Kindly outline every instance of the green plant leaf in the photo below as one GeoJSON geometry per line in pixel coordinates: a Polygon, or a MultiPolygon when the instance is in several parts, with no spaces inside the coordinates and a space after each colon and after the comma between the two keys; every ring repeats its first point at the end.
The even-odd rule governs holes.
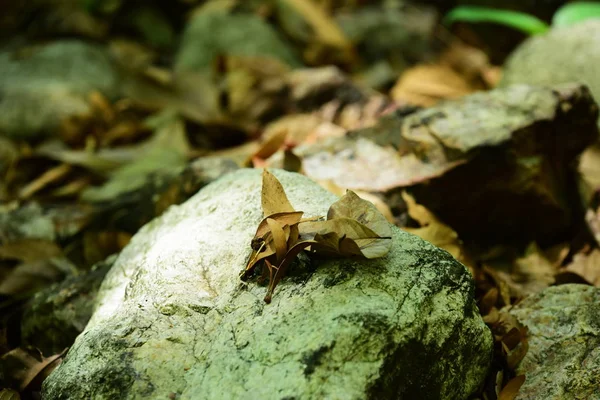
{"type": "Polygon", "coordinates": [[[444,17],[444,24],[449,25],[455,22],[472,22],[477,23],[484,22],[501,24],[521,31],[530,35],[538,34],[546,32],[549,28],[548,24],[531,15],[524,13],[514,11],[497,9],[485,7],[471,6],[461,6],[453,9],[444,17]]]}
{"type": "Polygon", "coordinates": [[[600,18],[600,3],[596,2],[575,2],[573,3],[569,3],[560,8],[554,15],[552,21],[552,27],[560,27],[573,25],[588,19],[600,18]]]}

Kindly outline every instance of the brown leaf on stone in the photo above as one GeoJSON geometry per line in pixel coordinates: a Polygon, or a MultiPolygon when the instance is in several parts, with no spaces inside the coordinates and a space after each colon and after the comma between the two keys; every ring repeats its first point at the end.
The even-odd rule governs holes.
{"type": "Polygon", "coordinates": [[[253,271],[257,263],[270,257],[276,254],[276,259],[272,262],[280,261],[287,252],[298,240],[298,230],[297,226],[301,219],[303,212],[285,212],[270,215],[261,221],[254,236],[251,243],[252,251],[245,269],[240,274],[241,279],[246,279],[253,271]],[[282,238],[278,228],[283,230],[284,234],[282,238]]]}
{"type": "Polygon", "coordinates": [[[303,213],[302,211],[294,211],[292,212],[287,212],[277,213],[269,215],[263,219],[259,225],[255,234],[255,239],[264,238],[267,233],[269,233],[270,229],[267,220],[268,218],[275,220],[283,226],[291,226],[297,224],[301,221],[303,213]]]}
{"type": "Polygon", "coordinates": [[[353,192],[348,190],[345,195],[336,202],[332,204],[328,211],[327,219],[331,220],[342,217],[351,218],[364,225],[381,237],[391,237],[392,233],[390,225],[383,215],[377,209],[374,204],[361,198],[353,192]]]}
{"type": "MultiPolygon", "coordinates": [[[[339,245],[334,246],[330,246],[331,241],[335,238],[328,234],[335,233],[339,241],[345,239],[352,240],[365,258],[376,258],[381,257],[388,253],[391,246],[391,229],[390,236],[381,236],[365,225],[352,218],[342,217],[321,221],[302,223],[299,226],[301,236],[312,239],[323,245],[314,249],[316,251],[335,248],[341,250],[339,245]]],[[[347,256],[358,255],[353,251],[349,253],[340,252],[335,255],[347,256]]],[[[346,244],[348,249],[355,249],[350,244],[346,244]]],[[[330,251],[324,251],[331,255],[330,251]]]]}
{"type": "Polygon", "coordinates": [[[560,270],[561,273],[568,272],[576,274],[593,286],[600,287],[600,249],[594,249],[591,253],[587,254],[580,253],[575,255],[572,262],[564,268],[560,270]]]}
{"type": "Polygon", "coordinates": [[[285,233],[282,225],[275,220],[271,218],[267,218],[267,222],[273,239],[273,243],[275,248],[276,257],[277,261],[283,260],[284,257],[287,252],[287,242],[285,233]]]}
{"type": "Polygon", "coordinates": [[[269,216],[273,214],[287,212],[294,212],[295,210],[289,201],[281,184],[274,175],[270,173],[267,169],[263,169],[261,200],[263,213],[265,216],[269,216]]]}
{"type": "MultiPolygon", "coordinates": [[[[391,223],[395,223],[395,219],[389,205],[383,200],[375,194],[365,191],[355,190],[357,191],[353,191],[356,195],[362,199],[367,201],[373,204],[378,211],[384,216],[387,221],[391,223]]],[[[327,190],[340,197],[344,195],[347,190],[340,187],[330,180],[317,181],[318,184],[327,190]]]]}
{"type": "Polygon", "coordinates": [[[308,248],[313,252],[339,256],[362,256],[366,258],[382,257],[390,251],[392,231],[390,225],[373,204],[360,198],[350,190],[330,207],[326,220],[316,217],[301,220],[302,212],[294,211],[281,184],[276,177],[265,169],[262,176],[263,182],[261,194],[263,211],[265,218],[261,222],[251,243],[252,252],[245,268],[240,274],[240,278],[244,280],[253,272],[255,267],[262,260],[266,268],[261,279],[266,278],[266,271],[269,276],[269,287],[264,300],[269,303],[275,288],[286,272],[289,265],[299,252],[308,248]]]}
{"type": "MultiPolygon", "coordinates": [[[[271,277],[268,288],[267,293],[264,300],[267,304],[271,302],[272,295],[275,288],[281,279],[285,274],[289,265],[301,251],[310,246],[314,244],[315,242],[311,240],[308,240],[299,242],[290,249],[283,260],[278,267],[274,268],[275,274],[271,277]]],[[[273,268],[269,269],[273,271],[273,268]]]]}
{"type": "Polygon", "coordinates": [[[338,186],[354,190],[381,191],[418,184],[441,176],[448,171],[467,161],[462,159],[449,161],[430,158],[424,159],[413,153],[400,154],[399,150],[390,145],[380,145],[365,137],[359,137],[355,139],[346,137],[337,139],[332,146],[328,146],[328,142],[303,149],[298,149],[298,153],[303,159],[303,167],[307,175],[315,180],[331,180],[338,186]]]}
{"type": "Polygon", "coordinates": [[[519,392],[520,387],[522,386],[526,379],[525,375],[519,375],[509,381],[499,394],[498,396],[498,400],[511,400],[515,399],[519,392]]]}

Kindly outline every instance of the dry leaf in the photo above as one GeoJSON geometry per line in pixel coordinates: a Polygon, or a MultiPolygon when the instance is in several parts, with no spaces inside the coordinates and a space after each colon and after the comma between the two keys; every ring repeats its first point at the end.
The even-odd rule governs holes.
{"type": "Polygon", "coordinates": [[[268,124],[265,128],[263,135],[266,141],[270,140],[273,136],[281,135],[283,131],[290,141],[297,144],[304,143],[307,139],[321,124],[326,123],[324,120],[315,113],[302,113],[298,114],[286,115],[268,124]]]}
{"type": "MultiPolygon", "coordinates": [[[[589,204],[596,190],[600,189],[600,144],[594,144],[583,151],[580,157],[578,169],[580,184],[580,191],[582,194],[583,199],[586,205],[589,204]]],[[[594,232],[599,232],[599,230],[595,230],[594,232]]],[[[598,237],[600,240],[600,235],[598,237]]]]}
{"type": "Polygon", "coordinates": [[[350,191],[330,207],[327,221],[316,218],[300,219],[303,213],[294,211],[281,184],[276,177],[265,169],[262,176],[261,200],[264,218],[259,225],[251,244],[252,251],[245,268],[240,274],[240,279],[247,279],[258,263],[263,260],[266,267],[261,278],[265,279],[267,271],[269,276],[269,286],[264,301],[270,303],[275,287],[285,274],[288,266],[301,250],[310,248],[310,252],[347,256],[363,256],[367,258],[380,257],[388,253],[391,246],[391,227],[384,217],[379,213],[373,204],[361,199],[357,195],[350,191]]]}
{"type": "MultiPolygon", "coordinates": [[[[385,218],[389,222],[393,224],[395,223],[395,219],[391,210],[387,203],[380,198],[376,195],[372,193],[364,191],[357,190],[353,192],[364,200],[365,200],[373,204],[376,208],[385,218]]],[[[341,197],[347,190],[340,187],[330,180],[321,180],[316,182],[324,188],[334,194],[341,197]]]]}
{"type": "Polygon", "coordinates": [[[480,313],[485,316],[493,310],[494,310],[499,298],[499,292],[498,288],[494,287],[485,293],[485,295],[481,298],[479,306],[480,308],[480,313]]]}
{"type": "Polygon", "coordinates": [[[67,174],[71,172],[72,168],[69,164],[61,164],[57,166],[48,170],[36,179],[25,186],[19,191],[19,197],[22,199],[27,199],[39,191],[46,187],[63,179],[67,174]]]}
{"type": "Polygon", "coordinates": [[[385,218],[372,203],[361,198],[349,189],[344,196],[330,207],[327,217],[329,220],[342,217],[345,217],[353,219],[364,225],[381,237],[391,237],[392,233],[390,225],[385,218]]]}
{"type": "Polygon", "coordinates": [[[273,238],[273,243],[275,247],[276,258],[278,262],[282,260],[287,252],[287,242],[285,233],[282,225],[275,220],[271,218],[267,218],[267,222],[271,233],[273,238]]]}
{"type": "MultiPolygon", "coordinates": [[[[278,266],[275,274],[271,277],[268,288],[267,293],[264,300],[267,304],[271,302],[272,295],[276,286],[284,275],[285,275],[287,268],[292,261],[301,251],[315,243],[312,241],[302,241],[293,246],[288,252],[282,262],[278,266]]],[[[270,268],[270,272],[273,270],[270,268]]]]}
{"type": "MultiPolygon", "coordinates": [[[[376,258],[381,257],[388,253],[391,246],[391,229],[390,236],[384,237],[380,236],[368,227],[351,218],[343,217],[333,219],[329,219],[325,221],[320,221],[303,223],[299,225],[300,233],[301,237],[305,237],[316,241],[321,244],[319,237],[325,237],[326,241],[332,239],[326,235],[334,232],[340,240],[345,238],[354,241],[360,250],[360,253],[366,258],[376,258]]],[[[357,255],[357,253],[337,253],[342,256],[346,256],[357,255]]],[[[330,248],[323,242],[323,246],[328,249],[330,248]]],[[[315,250],[319,252],[320,248],[316,246],[315,250]]]]}
{"type": "Polygon", "coordinates": [[[283,226],[289,225],[290,226],[298,224],[301,220],[303,212],[299,211],[294,211],[290,212],[286,212],[271,214],[262,221],[259,225],[255,234],[255,238],[263,238],[269,231],[269,227],[267,219],[273,219],[278,222],[283,226]]]}
{"type": "MultiPolygon", "coordinates": [[[[288,244],[285,243],[285,237],[283,242],[278,239],[280,249],[285,245],[285,253],[291,246],[295,244],[298,238],[298,231],[297,226],[301,219],[303,212],[285,212],[281,213],[272,214],[261,221],[253,238],[251,244],[253,250],[245,269],[239,274],[242,279],[247,278],[253,271],[257,263],[270,257],[277,253],[277,248],[274,242],[275,238],[271,229],[273,222],[269,223],[269,219],[279,224],[283,229],[287,228],[288,236],[288,244]]],[[[281,262],[281,256],[282,250],[276,258],[281,262]]],[[[263,173],[263,184],[265,175],[263,173]]]]}
{"type": "Polygon", "coordinates": [[[600,249],[594,249],[591,253],[587,254],[580,253],[575,255],[571,263],[561,270],[561,272],[570,272],[576,274],[581,277],[590,284],[600,288],[600,249]]]}
{"type": "Polygon", "coordinates": [[[500,75],[499,68],[491,65],[489,58],[485,52],[478,48],[467,45],[459,41],[454,41],[440,58],[440,63],[451,67],[463,76],[472,87],[473,90],[484,89],[489,89],[495,87],[499,81],[500,75]]]}
{"type": "Polygon", "coordinates": [[[27,238],[6,243],[0,247],[0,258],[18,260],[24,262],[34,262],[60,256],[62,252],[61,248],[54,242],[42,239],[28,239],[27,238]]]}
{"type": "Polygon", "coordinates": [[[489,89],[497,84],[499,77],[498,69],[491,65],[486,54],[479,49],[465,45],[457,41],[452,43],[436,63],[432,64],[421,64],[409,69],[403,73],[391,92],[392,98],[399,103],[406,102],[410,104],[425,106],[430,106],[441,100],[459,97],[480,90],[489,89]]]}
{"type": "Polygon", "coordinates": [[[263,172],[263,182],[261,196],[262,209],[265,216],[269,216],[273,214],[285,212],[294,212],[295,210],[289,201],[281,184],[268,170],[264,169],[263,172]]]}
{"type": "Polygon", "coordinates": [[[404,190],[401,195],[407,205],[408,212],[409,216],[420,224],[422,228],[402,228],[402,229],[419,237],[447,251],[455,258],[473,270],[474,263],[467,255],[462,243],[457,234],[452,228],[442,222],[432,213],[425,207],[417,203],[413,197],[404,190]]]}
{"type": "Polygon", "coordinates": [[[28,292],[36,291],[45,287],[64,278],[65,274],[53,259],[41,260],[32,262],[22,263],[17,266],[4,278],[0,284],[0,295],[21,295],[28,292]]]}
{"type": "Polygon", "coordinates": [[[3,374],[5,381],[4,383],[14,388],[20,392],[24,391],[40,374],[49,374],[48,367],[56,367],[67,350],[49,357],[44,357],[38,349],[31,347],[24,348],[17,348],[5,354],[1,357],[3,374]]]}
{"type": "Polygon", "coordinates": [[[523,297],[529,294],[538,293],[555,282],[555,276],[558,271],[556,266],[546,258],[544,254],[535,243],[531,243],[528,247],[525,255],[514,262],[510,273],[502,271],[497,271],[498,276],[510,287],[512,297],[523,297]]]}
{"type": "Polygon", "coordinates": [[[287,130],[280,130],[275,134],[271,136],[262,143],[260,148],[256,151],[252,157],[252,159],[256,158],[264,160],[268,158],[280,149],[284,144],[286,140],[287,134],[287,130]]]}
{"type": "Polygon", "coordinates": [[[320,5],[310,0],[284,0],[287,4],[295,9],[306,21],[314,30],[317,37],[324,44],[340,48],[346,50],[350,49],[352,45],[334,20],[324,12],[320,5]]]}
{"type": "Polygon", "coordinates": [[[494,268],[487,265],[483,265],[482,269],[485,274],[489,275],[495,284],[498,289],[501,300],[502,298],[503,305],[511,305],[511,292],[510,288],[503,277],[499,275],[499,273],[494,268]]]}
{"type": "Polygon", "coordinates": [[[449,66],[439,65],[419,65],[411,68],[404,72],[396,84],[391,91],[391,96],[398,104],[407,103],[426,107],[431,106],[444,99],[455,98],[471,93],[473,89],[465,79],[464,77],[458,74],[449,66]]]}
{"type": "Polygon", "coordinates": [[[525,381],[526,378],[525,375],[519,375],[509,381],[505,387],[503,388],[498,397],[498,400],[511,400],[515,399],[519,392],[520,388],[525,381]]]}

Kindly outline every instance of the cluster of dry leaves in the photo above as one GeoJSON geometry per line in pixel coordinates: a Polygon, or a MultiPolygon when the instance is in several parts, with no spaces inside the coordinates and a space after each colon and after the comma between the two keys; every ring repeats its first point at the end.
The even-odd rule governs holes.
{"type": "Polygon", "coordinates": [[[329,208],[326,219],[319,217],[302,219],[303,211],[295,211],[288,199],[282,186],[275,176],[265,169],[263,173],[261,198],[262,208],[265,217],[259,225],[251,244],[252,250],[247,266],[241,274],[241,279],[247,279],[260,261],[264,262],[265,266],[261,280],[265,279],[268,271],[269,285],[264,301],[270,303],[274,289],[285,274],[289,265],[303,249],[312,253],[337,256],[361,256],[369,259],[381,257],[388,253],[391,246],[391,228],[383,215],[371,204],[349,191],[329,208]]]}

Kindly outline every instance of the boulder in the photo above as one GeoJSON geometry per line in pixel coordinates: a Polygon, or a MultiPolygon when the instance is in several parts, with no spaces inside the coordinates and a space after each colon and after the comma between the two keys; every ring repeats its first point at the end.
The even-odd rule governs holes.
{"type": "Polygon", "coordinates": [[[596,99],[600,99],[600,20],[592,19],[567,27],[553,29],[546,34],[533,36],[520,45],[511,55],[504,66],[503,76],[499,86],[506,86],[521,83],[533,85],[552,85],[570,82],[580,82],[588,86],[592,94],[596,99]]]}
{"type": "Polygon", "coordinates": [[[316,180],[331,180],[340,187],[361,190],[386,192],[390,198],[408,188],[419,203],[424,205],[457,231],[463,240],[495,245],[501,243],[526,244],[533,240],[543,243],[551,243],[569,236],[581,217],[573,164],[579,154],[599,136],[597,127],[598,107],[586,87],[576,84],[568,84],[552,87],[538,87],[526,85],[516,85],[487,92],[480,92],[405,115],[401,111],[382,117],[375,126],[355,131],[344,137],[325,140],[295,148],[294,152],[303,159],[303,167],[307,175],[316,180]]]}
{"type": "Polygon", "coordinates": [[[596,399],[600,392],[600,289],[592,286],[577,284],[568,284],[548,288],[538,294],[528,297],[507,311],[528,328],[528,351],[516,370],[519,375],[526,374],[526,379],[517,396],[516,400],[529,400],[546,399],[550,400],[569,399],[596,399]]]}
{"type": "Polygon", "coordinates": [[[85,115],[90,109],[87,96],[93,91],[97,91],[109,98],[115,98],[119,92],[119,77],[111,62],[109,55],[101,47],[76,40],[63,40],[34,47],[0,52],[0,133],[16,139],[30,139],[53,133],[66,118],[77,115],[85,115]]]}
{"type": "MultiPolygon", "coordinates": [[[[238,399],[329,398],[360,399],[465,399],[478,389],[486,374],[492,358],[492,336],[478,313],[473,297],[474,286],[468,271],[447,253],[393,226],[393,246],[386,257],[378,259],[314,259],[302,256],[278,286],[269,306],[262,301],[267,288],[253,281],[244,284],[238,277],[251,251],[250,242],[261,219],[261,171],[242,169],[216,180],[180,206],[174,206],[141,229],[122,252],[105,279],[98,294],[96,310],[84,332],[77,339],[63,362],[44,383],[44,399],[77,398],[111,399],[140,397],[195,399],[234,398],[238,399]]],[[[275,170],[293,206],[308,217],[323,215],[337,198],[302,175],[275,170]]]]}

